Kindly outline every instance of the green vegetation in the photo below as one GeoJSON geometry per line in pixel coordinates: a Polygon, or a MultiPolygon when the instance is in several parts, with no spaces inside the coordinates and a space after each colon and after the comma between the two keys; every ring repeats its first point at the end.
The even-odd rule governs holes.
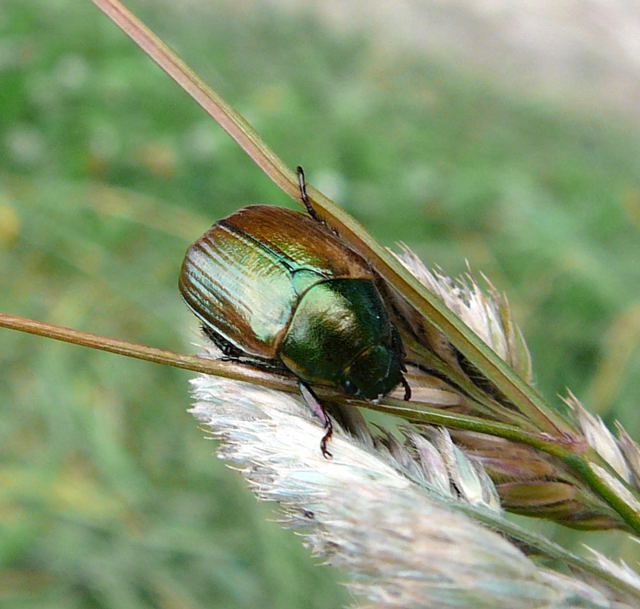
{"type": "MultiPolygon", "coordinates": [[[[637,400],[640,323],[639,291],[640,160],[637,132],[561,113],[535,102],[511,99],[479,81],[415,56],[390,52],[382,41],[331,33],[309,18],[197,9],[167,15],[142,13],[251,123],[291,165],[304,164],[310,181],[335,198],[383,242],[407,241],[427,262],[455,275],[466,271],[465,259],[507,293],[531,347],[540,390],[551,397],[569,387],[610,422],[619,418],[636,438],[640,435],[637,400]]],[[[237,476],[212,457],[214,446],[186,413],[189,374],[1,330],[0,507],[0,605],[10,607],[110,608],[173,607],[341,607],[348,599],[331,570],[316,568],[297,539],[265,520],[275,515],[269,506],[258,505],[237,476]]],[[[198,328],[178,296],[176,281],[185,248],[215,220],[250,201],[290,204],[219,128],[88,2],[7,0],[0,8],[0,310],[181,351],[193,351],[198,328]]]]}

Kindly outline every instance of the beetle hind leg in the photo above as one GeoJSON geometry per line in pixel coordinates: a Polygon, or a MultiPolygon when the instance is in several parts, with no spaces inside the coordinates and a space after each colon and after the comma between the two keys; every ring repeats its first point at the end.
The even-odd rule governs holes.
{"type": "Polygon", "coordinates": [[[303,168],[301,166],[297,166],[296,171],[298,178],[298,184],[300,193],[300,197],[308,212],[311,217],[318,222],[322,222],[322,221],[317,214],[314,209],[307,194],[305,176],[303,168]]]}
{"type": "Polygon", "coordinates": [[[313,414],[317,416],[323,424],[325,433],[320,442],[320,447],[322,454],[325,458],[331,458],[332,454],[327,448],[328,443],[333,434],[333,425],[324,407],[309,386],[300,381],[299,386],[301,394],[306,404],[313,414]]]}
{"type": "Polygon", "coordinates": [[[305,206],[308,214],[316,221],[321,224],[326,228],[332,232],[335,236],[339,236],[339,233],[332,227],[327,224],[327,222],[320,217],[315,210],[307,193],[305,176],[303,168],[301,166],[297,166],[296,171],[298,178],[298,183],[300,194],[300,199],[305,206]]]}
{"type": "Polygon", "coordinates": [[[308,213],[313,219],[320,223],[324,224],[324,222],[318,215],[312,205],[307,193],[305,176],[303,168],[301,166],[297,166],[296,171],[298,178],[298,183],[300,194],[300,198],[302,202],[305,206],[308,213]]]}

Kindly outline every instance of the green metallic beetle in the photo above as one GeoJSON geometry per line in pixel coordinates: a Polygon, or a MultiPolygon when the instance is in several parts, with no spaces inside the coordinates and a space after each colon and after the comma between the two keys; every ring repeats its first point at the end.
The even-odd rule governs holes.
{"type": "Polygon", "coordinates": [[[374,400],[389,392],[401,382],[405,388],[405,399],[409,399],[410,389],[403,376],[403,347],[397,330],[392,323],[376,285],[377,277],[364,259],[348,247],[316,217],[307,197],[303,170],[299,168],[301,198],[314,218],[302,213],[274,206],[256,205],[243,208],[216,223],[187,250],[179,280],[179,287],[185,301],[202,323],[205,332],[228,358],[288,370],[299,379],[303,397],[309,406],[322,420],[327,430],[322,443],[323,454],[328,454],[326,443],[331,434],[331,423],[309,385],[335,386],[352,395],[374,400]]]}

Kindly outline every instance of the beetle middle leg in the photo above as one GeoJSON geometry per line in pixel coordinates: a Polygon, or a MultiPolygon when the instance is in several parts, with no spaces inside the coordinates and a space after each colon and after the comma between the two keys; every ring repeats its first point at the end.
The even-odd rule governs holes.
{"type": "Polygon", "coordinates": [[[230,360],[240,360],[242,353],[240,350],[209,326],[203,323],[202,329],[206,336],[211,339],[220,350],[224,357],[221,359],[230,360]]]}
{"type": "Polygon", "coordinates": [[[203,323],[202,328],[206,336],[212,340],[222,353],[221,361],[231,361],[249,365],[266,371],[275,372],[286,372],[285,368],[274,360],[263,360],[248,356],[248,355],[219,334],[214,329],[203,323]]]}
{"type": "Polygon", "coordinates": [[[301,394],[310,411],[317,416],[323,424],[325,432],[320,444],[321,451],[324,457],[328,458],[332,457],[332,453],[327,448],[328,441],[329,441],[333,434],[333,425],[322,404],[308,385],[301,381],[300,380],[299,385],[301,394]]]}

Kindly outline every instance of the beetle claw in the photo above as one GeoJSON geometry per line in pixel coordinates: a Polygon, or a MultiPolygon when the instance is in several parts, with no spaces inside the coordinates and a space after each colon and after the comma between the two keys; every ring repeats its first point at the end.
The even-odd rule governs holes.
{"type": "Polygon", "coordinates": [[[403,385],[404,389],[404,401],[408,401],[411,399],[412,393],[411,387],[405,377],[402,374],[401,379],[401,384],[403,385]]]}
{"type": "Polygon", "coordinates": [[[311,388],[307,384],[300,381],[299,384],[299,388],[304,401],[313,414],[314,414],[319,418],[323,425],[325,432],[320,444],[321,451],[324,457],[328,458],[332,457],[332,453],[327,448],[328,441],[329,441],[333,434],[333,425],[322,404],[315,395],[311,388]]]}
{"type": "Polygon", "coordinates": [[[329,441],[333,434],[333,427],[331,421],[327,418],[327,424],[325,424],[325,428],[326,432],[321,440],[320,446],[322,454],[324,458],[329,459],[333,457],[332,453],[327,449],[328,440],[329,441]]]}

